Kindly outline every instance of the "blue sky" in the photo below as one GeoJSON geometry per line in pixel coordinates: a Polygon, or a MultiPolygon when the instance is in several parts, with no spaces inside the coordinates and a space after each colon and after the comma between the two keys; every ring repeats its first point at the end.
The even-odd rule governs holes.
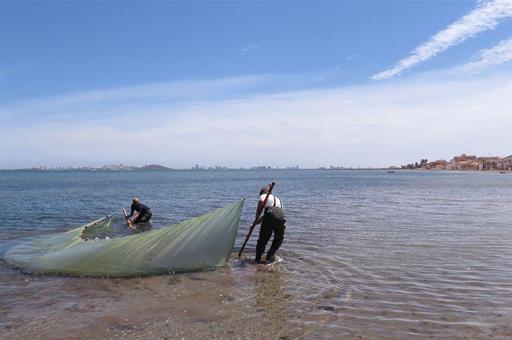
{"type": "Polygon", "coordinates": [[[162,2],[0,2],[0,169],[44,165],[99,165],[122,162],[137,165],[156,162],[173,167],[188,167],[197,163],[206,165],[247,166],[263,164],[281,166],[298,164],[305,167],[333,165],[356,166],[384,166],[407,163],[422,158],[448,158],[460,152],[505,156],[512,153],[512,0],[485,1],[396,1],[162,2]]]}

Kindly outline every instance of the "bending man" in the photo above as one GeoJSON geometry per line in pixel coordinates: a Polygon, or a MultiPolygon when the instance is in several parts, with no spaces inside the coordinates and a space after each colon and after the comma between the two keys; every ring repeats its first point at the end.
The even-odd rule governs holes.
{"type": "Polygon", "coordinates": [[[129,215],[127,220],[129,225],[132,226],[132,224],[141,224],[149,222],[152,216],[152,214],[150,208],[143,204],[138,201],[140,200],[136,197],[135,196],[132,200],[131,209],[130,215],[129,215]]]}
{"type": "Polygon", "coordinates": [[[264,210],[264,214],[257,222],[257,224],[261,224],[256,250],[256,255],[255,259],[256,263],[261,263],[261,258],[266,246],[273,232],[275,234],[270,248],[266,256],[266,262],[271,264],[275,259],[275,254],[283,242],[285,229],[285,224],[286,220],[282,203],[280,199],[272,194],[268,195],[268,198],[265,204],[265,198],[269,191],[269,187],[263,187],[260,191],[260,197],[256,213],[256,219],[260,216],[262,210],[264,210]]]}

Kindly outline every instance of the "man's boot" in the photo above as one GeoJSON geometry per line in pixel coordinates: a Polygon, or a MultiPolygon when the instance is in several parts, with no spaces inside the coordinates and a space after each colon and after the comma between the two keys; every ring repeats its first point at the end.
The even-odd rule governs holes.
{"type": "Polygon", "coordinates": [[[268,264],[274,262],[276,260],[275,253],[275,252],[271,250],[267,253],[266,258],[265,264],[266,263],[268,264]]]}
{"type": "Polygon", "coordinates": [[[261,260],[262,254],[261,252],[256,252],[255,261],[258,264],[263,262],[261,260]]]}

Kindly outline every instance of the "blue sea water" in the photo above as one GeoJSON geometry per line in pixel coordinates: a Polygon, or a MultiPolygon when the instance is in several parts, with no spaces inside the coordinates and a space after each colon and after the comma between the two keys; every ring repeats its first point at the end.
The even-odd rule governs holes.
{"type": "MultiPolygon", "coordinates": [[[[181,275],[172,297],[182,296],[181,304],[197,305],[197,310],[171,321],[172,328],[184,331],[183,335],[230,337],[228,330],[244,324],[236,330],[243,337],[256,333],[270,336],[335,338],[340,335],[347,336],[406,338],[410,336],[459,337],[483,338],[512,335],[512,182],[512,174],[474,172],[380,171],[265,170],[257,171],[231,170],[227,171],[111,172],[52,172],[0,171],[0,248],[4,250],[24,237],[60,232],[129,206],[131,197],[137,196],[152,209],[154,227],[169,225],[212,210],[243,197],[247,199],[236,244],[241,244],[253,219],[259,188],[273,180],[277,182],[275,193],[283,200],[288,220],[284,244],[278,255],[283,259],[270,272],[254,270],[233,259],[228,267],[213,273],[202,273],[200,278],[181,275]],[[219,294],[225,297],[227,288],[231,295],[221,312],[212,307],[219,294]],[[202,295],[201,300],[186,300],[187,292],[202,295]],[[200,318],[209,319],[207,323],[197,323],[200,318]],[[206,294],[202,285],[209,285],[206,294]],[[215,319],[222,312],[224,319],[215,319]]],[[[11,313],[0,319],[0,323],[10,335],[47,334],[29,300],[20,299],[20,293],[36,300],[54,315],[52,321],[66,329],[57,310],[72,302],[77,291],[83,292],[93,279],[37,278],[21,274],[3,262],[0,272],[1,307],[11,313]],[[54,301],[42,296],[40,288],[60,287],[59,299],[54,301]],[[24,280],[35,281],[28,286],[24,280]]],[[[135,289],[143,294],[168,292],[161,277],[141,279],[142,284],[127,280],[121,297],[113,293],[103,297],[112,307],[110,318],[121,317],[121,310],[135,289]]],[[[167,331],[163,309],[176,308],[155,300],[160,309],[144,312],[153,317],[152,322],[138,327],[135,336],[145,337],[150,333],[163,338],[167,331]]],[[[93,326],[103,326],[106,303],[98,302],[99,310],[72,310],[77,316],[86,314],[93,326]]],[[[102,328],[102,336],[122,335],[120,329],[112,325],[102,328]]],[[[247,254],[252,257],[257,234],[257,229],[249,245],[247,254]]],[[[114,285],[119,281],[97,280],[95,284],[114,285]]],[[[83,328],[80,338],[96,335],[83,328]]],[[[91,293],[90,299],[96,301],[99,297],[91,293]]]]}

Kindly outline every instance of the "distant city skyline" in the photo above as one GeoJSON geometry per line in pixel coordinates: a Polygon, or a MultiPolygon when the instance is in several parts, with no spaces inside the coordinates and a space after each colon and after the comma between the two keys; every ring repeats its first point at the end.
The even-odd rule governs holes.
{"type": "Polygon", "coordinates": [[[302,168],[298,165],[289,165],[284,167],[268,165],[254,165],[247,167],[228,167],[221,165],[212,165],[196,164],[192,166],[181,168],[175,168],[169,167],[164,164],[151,163],[142,165],[121,164],[106,164],[100,167],[86,166],[75,167],[62,165],[58,166],[49,166],[43,165],[14,169],[0,169],[1,170],[55,170],[59,171],[76,170],[90,170],[94,171],[99,170],[113,171],[126,170],[229,170],[280,170],[303,169],[307,170],[316,169],[344,170],[359,169],[389,169],[394,168],[411,169],[422,168],[444,170],[442,169],[457,170],[460,162],[469,161],[469,168],[475,168],[489,166],[485,164],[501,163],[506,164],[507,170],[512,167],[512,155],[504,156],[495,155],[491,156],[487,155],[481,156],[462,153],[459,155],[455,155],[448,160],[444,159],[430,159],[423,158],[418,161],[406,164],[395,164],[384,167],[349,167],[331,164],[327,166],[322,166],[302,168]]]}
{"type": "Polygon", "coordinates": [[[108,163],[142,165],[155,162],[172,168],[188,168],[197,164],[216,164],[232,168],[266,164],[277,168],[298,164],[302,169],[322,166],[381,167],[407,163],[418,158],[445,159],[462,152],[488,156],[512,154],[512,0],[455,2],[79,2],[0,2],[0,44],[0,169],[27,168],[41,163],[47,166],[98,167],[108,163]]]}

